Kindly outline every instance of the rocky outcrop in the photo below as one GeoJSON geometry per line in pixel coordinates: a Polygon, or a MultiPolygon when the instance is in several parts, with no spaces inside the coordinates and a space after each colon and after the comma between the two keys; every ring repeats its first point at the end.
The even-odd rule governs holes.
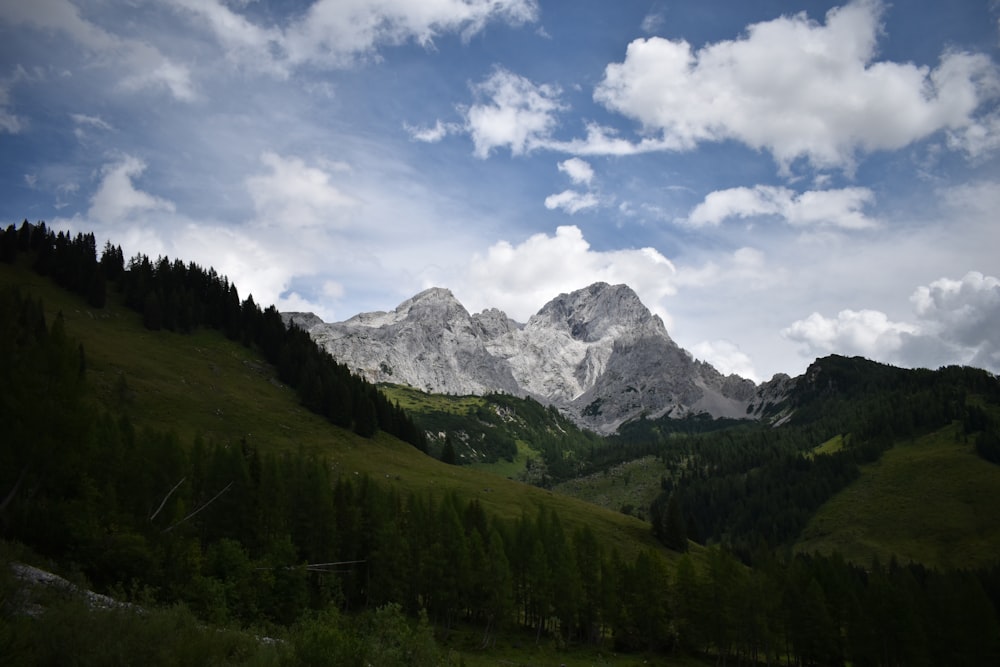
{"type": "Polygon", "coordinates": [[[363,313],[341,323],[321,324],[306,314],[296,313],[288,319],[308,330],[313,338],[336,358],[372,382],[397,382],[435,393],[478,394],[496,391],[529,396],[556,406],[583,425],[603,433],[612,432],[625,421],[644,414],[650,417],[704,413],[719,417],[749,417],[765,403],[754,383],[734,375],[724,376],[707,363],[697,361],[670,338],[661,319],[650,312],[628,286],[600,283],[554,298],[522,326],[494,308],[472,316],[447,289],[433,288],[419,293],[390,312],[363,313]]]}

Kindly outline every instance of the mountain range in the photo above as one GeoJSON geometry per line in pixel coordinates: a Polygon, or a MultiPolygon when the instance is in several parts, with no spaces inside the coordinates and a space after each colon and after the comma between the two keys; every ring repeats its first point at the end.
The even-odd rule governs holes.
{"type": "Polygon", "coordinates": [[[475,395],[497,392],[530,397],[558,408],[578,423],[600,433],[613,433],[622,423],[641,416],[656,418],[666,415],[679,418],[696,414],[733,418],[758,418],[770,414],[787,390],[791,379],[781,373],[762,385],[736,375],[725,376],[709,364],[696,359],[671,339],[660,317],[652,314],[630,287],[599,282],[552,299],[522,325],[495,308],[471,315],[450,290],[437,287],[420,292],[389,312],[361,313],[343,322],[325,323],[312,313],[283,313],[284,319],[308,331],[314,340],[334,357],[371,382],[404,384],[431,393],[475,395]]]}

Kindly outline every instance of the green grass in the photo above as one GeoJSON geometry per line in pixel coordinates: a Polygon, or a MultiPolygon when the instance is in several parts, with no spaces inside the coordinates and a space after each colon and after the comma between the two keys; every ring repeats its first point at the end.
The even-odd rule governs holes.
{"type": "Polygon", "coordinates": [[[631,506],[633,515],[645,517],[651,504],[661,490],[660,481],[665,469],[656,456],[648,456],[618,464],[604,471],[564,482],[554,487],[556,491],[614,511],[620,511],[623,507],[631,506]]]}
{"type": "Polygon", "coordinates": [[[899,442],[877,462],[863,467],[861,477],[824,505],[810,521],[796,545],[799,552],[840,553],[850,560],[864,564],[876,556],[884,563],[894,555],[903,562],[916,561],[932,567],[963,568],[993,565],[1000,550],[1000,524],[995,520],[1000,514],[1000,466],[986,462],[976,455],[970,442],[965,442],[960,425],[956,424],[912,441],[899,442]]]}
{"type": "Polygon", "coordinates": [[[493,463],[474,463],[469,467],[512,480],[520,479],[526,468],[527,462],[530,459],[537,461],[541,460],[541,453],[522,440],[516,441],[517,453],[513,461],[501,459],[493,463]]]}
{"type": "Polygon", "coordinates": [[[459,415],[467,414],[479,407],[486,406],[486,401],[480,396],[458,396],[431,394],[402,385],[386,384],[379,387],[390,400],[398,403],[405,411],[420,412],[442,412],[459,415]]]}
{"type": "Polygon", "coordinates": [[[335,475],[365,475],[403,492],[442,494],[453,492],[465,499],[478,498],[486,511],[508,520],[535,513],[542,504],[556,511],[569,529],[588,524],[606,548],[616,547],[623,557],[631,557],[643,549],[656,549],[672,556],[653,539],[646,522],[467,466],[449,466],[384,433],[368,440],[336,427],[301,407],[293,391],[276,380],[275,370],[257,354],[211,330],[189,335],[144,330],[137,314],[123,307],[111,287],[107,306],[99,311],[88,307],[83,300],[24,268],[0,264],[0,284],[14,284],[43,301],[49,322],[62,311],[69,336],[83,343],[88,365],[88,379],[99,401],[112,410],[124,409],[138,429],[145,427],[175,432],[184,444],[199,436],[219,442],[239,442],[242,438],[264,450],[315,453],[327,458],[335,475]]]}
{"type": "Polygon", "coordinates": [[[817,456],[817,455],[832,454],[842,450],[846,444],[844,440],[849,440],[850,436],[837,435],[814,448],[809,454],[810,458],[817,456]]]}

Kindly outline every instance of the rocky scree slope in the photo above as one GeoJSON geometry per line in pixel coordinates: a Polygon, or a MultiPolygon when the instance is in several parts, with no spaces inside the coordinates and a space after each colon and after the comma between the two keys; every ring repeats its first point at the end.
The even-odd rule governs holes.
{"type": "Polygon", "coordinates": [[[778,378],[758,387],[751,381],[734,375],[724,376],[707,363],[697,361],[670,338],[661,319],[650,312],[628,286],[599,283],[555,297],[522,325],[495,308],[471,315],[447,288],[430,288],[407,300],[390,312],[362,313],[340,323],[321,323],[312,313],[284,313],[285,319],[309,331],[314,340],[339,360],[370,381],[404,384],[432,393],[469,394],[500,392],[529,397],[554,405],[582,425],[601,433],[611,433],[622,423],[639,415],[680,417],[704,412],[714,417],[754,418],[777,400],[778,378]]]}

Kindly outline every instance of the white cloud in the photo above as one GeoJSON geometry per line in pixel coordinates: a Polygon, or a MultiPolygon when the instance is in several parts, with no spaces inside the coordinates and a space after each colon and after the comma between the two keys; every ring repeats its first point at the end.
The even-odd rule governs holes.
{"type": "Polygon", "coordinates": [[[178,64],[167,59],[154,49],[144,44],[135,44],[129,50],[128,63],[133,72],[122,79],[119,85],[124,89],[130,91],[165,88],[177,99],[183,101],[193,101],[196,95],[190,72],[187,66],[178,64]]]}
{"type": "Polygon", "coordinates": [[[103,223],[116,223],[133,219],[136,215],[156,211],[174,212],[175,208],[173,203],[167,200],[136,189],[132,180],[142,175],[147,165],[140,159],[130,155],[124,155],[118,162],[106,165],[101,169],[102,181],[92,198],[88,215],[91,219],[103,223]]]}
{"type": "Polygon", "coordinates": [[[283,35],[277,27],[259,27],[243,16],[227,7],[217,0],[168,0],[171,4],[194,15],[197,19],[196,25],[210,29],[221,43],[230,61],[242,66],[285,76],[288,72],[279,59],[283,50],[283,35]]]}
{"type": "Polygon", "coordinates": [[[946,343],[972,354],[968,362],[1000,372],[1000,282],[998,278],[973,271],[968,273],[960,280],[942,278],[917,289],[911,297],[911,301],[927,335],[937,336],[946,343]]]}
{"type": "Polygon", "coordinates": [[[16,65],[9,76],[0,78],[0,132],[5,132],[11,134],[17,134],[23,131],[27,126],[27,120],[17,115],[10,110],[10,91],[13,85],[27,79],[32,78],[21,65],[16,65]]]}
{"type": "Polygon", "coordinates": [[[308,165],[298,157],[285,157],[266,151],[260,158],[261,162],[267,169],[267,173],[255,175],[246,179],[246,185],[255,207],[258,225],[292,228],[325,227],[344,227],[347,223],[344,213],[359,204],[356,199],[342,191],[331,182],[330,172],[308,165]]]}
{"type": "Polygon", "coordinates": [[[75,126],[74,133],[78,140],[85,141],[88,137],[88,130],[109,131],[113,130],[112,126],[99,117],[75,113],[70,115],[75,126]]]}
{"type": "Polygon", "coordinates": [[[16,115],[7,110],[1,103],[0,106],[0,131],[6,132],[12,134],[17,134],[24,128],[24,121],[16,115]]]}
{"type": "Polygon", "coordinates": [[[548,140],[541,144],[546,148],[581,155],[602,155],[625,156],[664,150],[677,150],[681,147],[673,140],[660,137],[644,137],[638,143],[619,136],[617,130],[594,123],[587,123],[585,138],[564,141],[548,140]]]}
{"type": "Polygon", "coordinates": [[[695,207],[684,222],[694,226],[718,225],[728,218],[749,218],[761,216],[779,216],[791,225],[800,226],[825,225],[849,229],[861,229],[875,227],[878,222],[864,214],[862,209],[873,201],[874,195],[869,188],[855,187],[836,190],[824,190],[808,191],[798,194],[789,188],[763,185],[758,185],[752,188],[740,187],[711,192],[695,207]]]}
{"type": "Polygon", "coordinates": [[[67,0],[33,0],[29,2],[0,2],[0,18],[16,25],[26,25],[45,30],[57,31],[68,36],[100,59],[99,64],[103,66],[122,67],[127,72],[120,82],[123,89],[132,90],[164,88],[177,99],[184,101],[193,100],[196,95],[188,68],[169,59],[153,46],[140,40],[119,37],[83,17],[79,9],[67,0]]]}
{"type": "Polygon", "coordinates": [[[404,124],[404,128],[414,140],[427,143],[436,143],[442,140],[449,134],[461,130],[462,126],[449,123],[445,123],[438,119],[433,127],[417,127],[404,124]]]}
{"type": "Polygon", "coordinates": [[[947,132],[947,143],[950,148],[963,151],[970,157],[974,159],[979,158],[1000,150],[1000,110],[996,110],[991,113],[984,115],[961,128],[947,132]]]}
{"type": "Polygon", "coordinates": [[[748,247],[741,247],[729,254],[718,256],[700,265],[678,266],[675,284],[680,287],[700,289],[713,286],[723,293],[734,291],[734,289],[756,291],[768,290],[777,288],[787,281],[788,277],[783,269],[769,262],[764,252],[756,248],[748,247]]]}
{"type": "Polygon", "coordinates": [[[564,107],[559,101],[559,89],[545,84],[537,85],[527,79],[498,67],[487,79],[474,87],[475,96],[481,101],[465,110],[467,129],[474,143],[474,154],[480,158],[487,158],[494,148],[508,147],[514,155],[519,155],[545,144],[557,123],[555,113],[564,107]]]}
{"type": "Polygon", "coordinates": [[[500,20],[516,25],[536,20],[537,6],[535,0],[438,0],[419,2],[408,0],[317,0],[285,31],[283,45],[292,64],[313,63],[338,67],[351,64],[360,55],[373,55],[380,46],[401,44],[410,40],[429,48],[441,33],[459,32],[465,40],[480,32],[489,21],[500,20]]]}
{"type": "Polygon", "coordinates": [[[859,355],[882,361],[891,356],[903,346],[903,334],[915,334],[919,331],[915,325],[890,321],[885,313],[874,310],[841,310],[835,318],[828,318],[816,312],[805,319],[797,321],[781,332],[787,339],[806,345],[811,354],[820,355],[835,353],[852,356],[859,355]]]}
{"type": "Polygon", "coordinates": [[[977,124],[976,113],[984,102],[996,96],[997,69],[985,55],[945,51],[936,69],[875,59],[883,5],[878,0],[857,0],[827,13],[825,25],[813,22],[803,13],[750,25],[742,38],[710,44],[694,51],[687,41],[658,38],[637,39],[628,46],[624,62],[607,65],[604,78],[595,91],[596,101],[635,120],[666,149],[688,150],[703,142],[737,140],[753,148],[770,152],[784,171],[798,158],[806,158],[814,167],[852,169],[857,152],[900,148],[943,129],[960,132],[977,124]]]}
{"type": "Polygon", "coordinates": [[[501,21],[515,26],[537,20],[538,10],[536,0],[437,0],[417,2],[410,0],[320,0],[313,2],[286,25],[260,26],[218,0],[170,0],[171,4],[196,19],[196,25],[210,30],[222,46],[229,60],[239,66],[287,77],[294,68],[305,66],[343,68],[356,64],[359,58],[378,58],[379,48],[403,44],[411,40],[427,48],[432,48],[434,39],[443,34],[458,33],[466,40],[478,33],[491,21],[501,21]]]}
{"type": "Polygon", "coordinates": [[[110,130],[114,128],[100,117],[74,113],[69,115],[76,125],[90,127],[102,130],[110,130]]]}
{"type": "Polygon", "coordinates": [[[12,134],[17,134],[24,129],[25,121],[9,110],[9,81],[0,81],[0,132],[6,132],[12,134]]]}
{"type": "Polygon", "coordinates": [[[484,255],[477,253],[457,277],[443,284],[459,286],[453,289],[460,300],[473,311],[496,306],[515,319],[523,322],[556,295],[578,289],[599,281],[615,284],[624,283],[633,288],[648,307],[670,324],[663,300],[674,293],[673,281],[676,271],[672,262],[653,248],[637,248],[602,252],[593,250],[577,226],[560,226],[552,236],[542,233],[533,235],[517,245],[502,240],[491,246],[484,255]]]}
{"type": "Polygon", "coordinates": [[[665,23],[665,19],[662,13],[656,12],[651,12],[644,17],[640,26],[643,32],[650,34],[654,33],[660,30],[665,23]]]}
{"type": "Polygon", "coordinates": [[[908,366],[923,366],[934,367],[946,364],[968,364],[1000,373],[1000,279],[972,271],[960,280],[941,278],[926,286],[919,286],[910,298],[916,317],[916,323],[894,322],[883,312],[874,310],[843,310],[834,319],[815,313],[803,320],[797,321],[781,332],[783,336],[804,346],[810,354],[830,354],[860,355],[876,360],[908,366]]]}
{"type": "Polygon", "coordinates": [[[598,198],[591,193],[584,193],[572,190],[566,190],[560,193],[551,195],[545,198],[544,205],[548,210],[561,209],[570,214],[574,214],[582,210],[595,207],[599,204],[598,198]]]}
{"type": "Polygon", "coordinates": [[[690,351],[694,356],[707,362],[724,375],[734,374],[758,382],[759,378],[750,357],[731,341],[727,340],[702,341],[693,346],[690,351]]]}
{"type": "Polygon", "coordinates": [[[561,162],[557,165],[560,172],[567,174],[573,183],[579,185],[589,185],[592,181],[594,177],[594,173],[593,169],[589,163],[577,157],[573,157],[561,162]]]}

